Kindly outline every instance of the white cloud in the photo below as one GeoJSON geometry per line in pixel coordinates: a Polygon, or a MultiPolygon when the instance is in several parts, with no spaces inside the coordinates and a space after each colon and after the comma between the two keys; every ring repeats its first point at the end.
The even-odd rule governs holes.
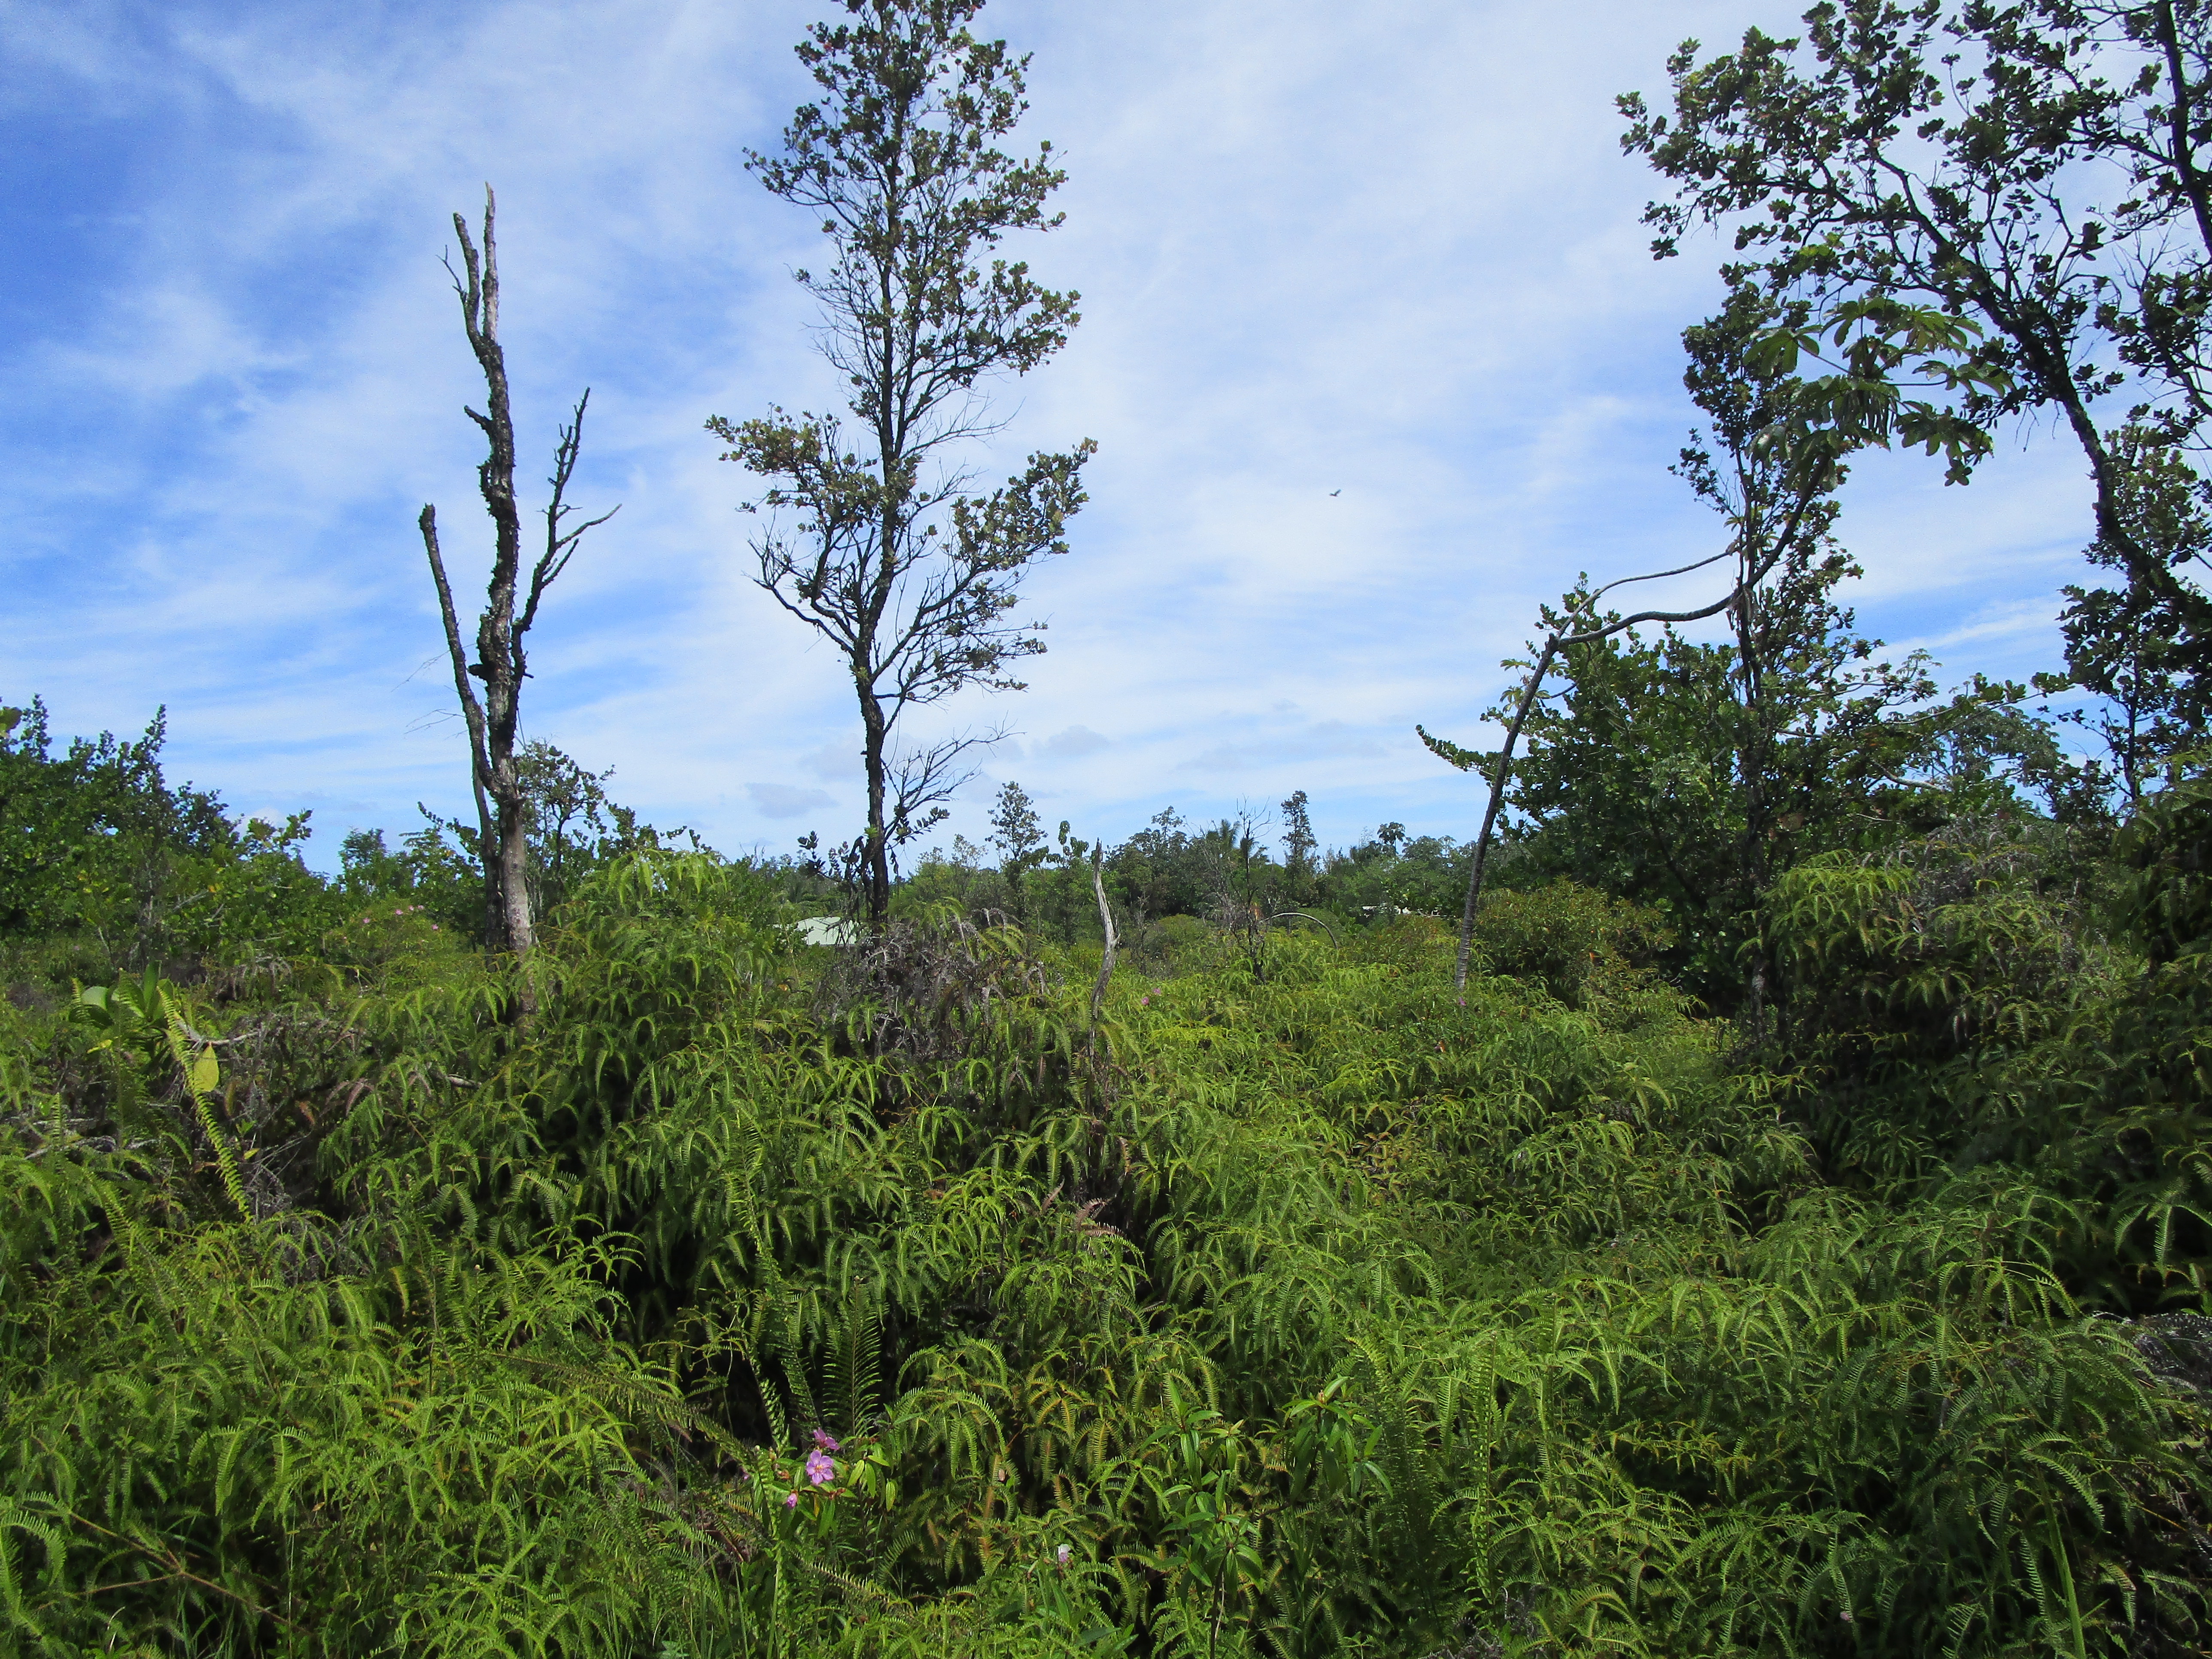
{"type": "Polygon", "coordinates": [[[1054,760],[1076,760],[1094,754],[1110,746],[1110,739],[1086,726],[1074,724],[1049,737],[1038,747],[1041,754],[1054,760]]]}
{"type": "Polygon", "coordinates": [[[808,811],[833,805],[833,797],[821,789],[799,787],[769,782],[749,782],[744,788],[757,811],[769,818],[781,819],[793,817],[808,811]]]}
{"type": "Polygon", "coordinates": [[[832,741],[817,746],[800,757],[800,763],[816,775],[830,780],[849,779],[857,769],[863,748],[858,738],[849,741],[832,741]]]}
{"type": "MultiPolygon", "coordinates": [[[[1180,764],[1178,769],[1209,774],[1247,771],[1261,766],[1347,757],[1366,760],[1385,754],[1384,742],[1373,732],[1361,732],[1336,720],[1303,723],[1291,728],[1255,729],[1240,739],[1218,744],[1180,764]]],[[[1278,703],[1279,710],[1293,707],[1285,703],[1278,703]]],[[[1259,727],[1260,722],[1239,722],[1259,727]]]]}
{"type": "MultiPolygon", "coordinates": [[[[790,52],[816,0],[496,0],[469,8],[0,3],[0,100],[70,211],[15,198],[0,258],[13,315],[3,578],[12,589],[8,697],[45,690],[60,729],[134,728],[166,701],[178,770],[243,799],[329,801],[327,830],[465,805],[467,776],[413,516],[434,501],[458,586],[483,561],[469,362],[438,256],[488,176],[500,186],[508,346],[532,481],[576,392],[594,388],[579,501],[623,504],[547,601],[525,718],[591,765],[617,764],[621,799],[738,848],[787,817],[853,801],[858,745],[849,682],[836,656],[750,582],[743,475],[717,459],[703,417],[833,400],[789,267],[813,256],[813,228],[744,173],[809,84],[790,52]]],[[[1416,719],[1472,743],[1534,614],[1585,569],[1609,576],[1710,551],[1716,527],[1665,472],[1688,422],[1674,337],[1711,298],[1717,244],[1655,266],[1636,221],[1651,180],[1618,153],[1614,92],[1660,87],[1673,43],[1790,18],[1762,0],[1548,5],[1532,0],[1282,1],[1266,17],[1223,0],[1081,8],[995,0],[981,21],[1035,54],[1030,135],[1052,137],[1070,168],[1066,228],[1020,250],[1046,279],[1081,288],[1085,319],[1063,357],[1012,389],[987,478],[1032,447],[1101,440],[1072,555],[1036,572],[1028,599],[1052,629],[1019,699],[963,698],[926,714],[913,738],[1012,721],[1050,736],[997,756],[1059,814],[1118,835],[1177,795],[1194,815],[1305,787],[1325,837],[1390,818],[1447,831],[1468,815],[1469,786],[1413,739],[1416,719]]],[[[2048,438],[1957,492],[1918,457],[1863,466],[1842,527],[1867,568],[1862,621],[1886,634],[1945,638],[1950,670],[2021,673],[2045,636],[1962,621],[2042,604],[2074,564],[2087,518],[2078,465],[2048,438]]],[[[955,826],[981,833],[981,793],[955,826]]]]}

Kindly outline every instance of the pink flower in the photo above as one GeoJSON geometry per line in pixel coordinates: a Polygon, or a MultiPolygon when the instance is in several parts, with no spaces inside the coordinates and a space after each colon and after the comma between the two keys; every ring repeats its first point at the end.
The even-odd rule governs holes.
{"type": "Polygon", "coordinates": [[[785,1508],[795,1508],[798,1502],[798,1494],[793,1492],[787,1494],[785,1502],[785,1508]]]}
{"type": "Polygon", "coordinates": [[[834,1462],[826,1451],[817,1449],[809,1454],[805,1462],[805,1471],[810,1482],[817,1486],[827,1483],[835,1478],[836,1468],[834,1462]]]}
{"type": "Polygon", "coordinates": [[[811,1431],[812,1438],[817,1447],[824,1451],[833,1453],[839,1449],[839,1442],[818,1427],[811,1431]]]}
{"type": "Polygon", "coordinates": [[[1059,1564],[1064,1566],[1069,1562],[1072,1555],[1072,1547],[1064,1543],[1058,1547],[1056,1553],[1056,1558],[1059,1564]]]}

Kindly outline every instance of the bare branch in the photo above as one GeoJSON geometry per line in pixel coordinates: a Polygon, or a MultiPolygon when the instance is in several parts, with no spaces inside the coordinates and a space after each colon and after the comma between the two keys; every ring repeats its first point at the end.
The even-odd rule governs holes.
{"type": "Polygon", "coordinates": [[[556,448],[555,471],[549,481],[552,492],[544,513],[546,522],[546,550],[533,568],[525,610],[515,628],[518,649],[522,637],[533,624],[544,592],[564,571],[576,544],[586,532],[608,521],[620,510],[619,505],[564,532],[562,521],[574,509],[564,504],[565,491],[572,477],[580,451],[580,435],[590,392],[587,387],[574,408],[572,421],[562,428],[556,448]]]}
{"type": "Polygon", "coordinates": [[[963,755],[1000,742],[1006,734],[1002,726],[981,734],[965,734],[887,758],[886,778],[889,810],[885,817],[885,831],[893,842],[908,841],[945,817],[941,806],[976,775],[976,768],[959,765],[963,755]]]}
{"type": "Polygon", "coordinates": [[[485,791],[491,770],[486,750],[483,712],[470,681],[469,667],[437,537],[434,507],[425,504],[418,520],[439,600],[458,693],[467,725],[471,756],[471,781],[483,849],[492,845],[492,816],[485,791]]]}
{"type": "Polygon", "coordinates": [[[1665,571],[1643,574],[1620,578],[1598,589],[1589,597],[1589,605],[1593,605],[1607,593],[1620,586],[1682,574],[1702,568],[1730,556],[1735,550],[1730,548],[1686,565],[1665,571]]]}

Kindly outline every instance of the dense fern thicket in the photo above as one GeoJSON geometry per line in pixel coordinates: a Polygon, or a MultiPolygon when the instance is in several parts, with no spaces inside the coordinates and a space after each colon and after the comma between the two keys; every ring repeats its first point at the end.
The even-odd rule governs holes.
{"type": "Polygon", "coordinates": [[[863,948],[805,947],[771,878],[702,854],[630,851],[583,876],[526,964],[488,961],[423,907],[318,884],[283,926],[194,955],[111,951],[88,934],[15,934],[1,1029],[0,1619],[25,1654],[1055,1655],[2197,1653],[2208,1643],[2204,1147],[2208,797],[2177,789],[2081,880],[2049,836],[1996,823],[1788,874],[1761,923],[1791,979],[1782,1027],[1752,1043],[1660,979],[1661,919],[1570,883],[1498,896],[1484,911],[1481,972],[1455,994],[1443,930],[1418,916],[1323,930],[1167,928],[1091,997],[1097,957],[919,905],[863,948]]]}
{"type": "Polygon", "coordinates": [[[1696,431],[1673,469],[1725,526],[1704,559],[1575,588],[1540,612],[1492,754],[1414,728],[1432,752],[1489,787],[1474,842],[1384,823],[1347,850],[1322,847],[1306,793],[1206,825],[1164,810],[1115,847],[1090,842],[1006,780],[975,844],[892,863],[946,816],[972,737],[908,747],[903,714],[969,689],[1018,690],[1021,573],[1066,549],[1089,440],[982,495],[938,447],[996,430],[980,400],[1064,347],[1077,297],[984,252],[1048,217],[1057,153],[1009,156],[1029,58],[968,32],[981,0],[852,0],[799,48],[818,92],[752,169],[832,240],[815,293],[863,453],[814,415],[707,422],[764,487],[757,580],[834,645],[860,704],[867,825],[780,861],[729,861],[614,803],[605,771],[517,735],[524,635],[589,520],[562,528],[585,404],[559,443],[545,546],[522,610],[489,199],[459,296],[488,393],[483,484],[499,552],[470,662],[428,507],[421,520],[475,753],[477,819],[346,836],[334,878],[305,866],[306,820],[248,822],[161,769],[162,728],[58,746],[38,702],[0,719],[0,1656],[248,1659],[2176,1659],[2212,1652],[2212,778],[2206,770],[2207,355],[2212,7],[1821,0],[1796,40],[1670,57],[1671,110],[1624,96],[1625,140],[1676,192],[1646,210],[1663,258],[1698,224],[1733,231],[1723,309],[1682,333],[1696,431]],[[1849,465],[1871,448],[1921,447],[1963,484],[2008,420],[2043,411],[2084,447],[2096,489],[2095,587],[2065,588],[2066,673],[1957,687],[1856,631],[1837,527],[1849,465]],[[2106,760],[2071,754],[2055,720],[2103,739],[2106,760]]]}

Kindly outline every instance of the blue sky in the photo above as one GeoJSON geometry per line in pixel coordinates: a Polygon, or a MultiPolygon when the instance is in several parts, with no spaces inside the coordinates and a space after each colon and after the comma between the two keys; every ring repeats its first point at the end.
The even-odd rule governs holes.
{"type": "MultiPolygon", "coordinates": [[[[577,501],[623,511],[591,539],[541,616],[525,725],[615,776],[615,797],[733,852],[857,823],[857,723],[836,662],[747,581],[746,477],[719,460],[704,418],[830,402],[792,267],[818,258],[816,228],[743,172],[809,87],[790,50],[817,3],[618,0],[323,5],[0,0],[0,551],[7,596],[0,700],[46,696],[60,732],[135,729],[166,702],[173,768],[248,811],[313,810],[319,864],[353,826],[398,831],[467,801],[465,752],[414,516],[435,501],[457,588],[480,588],[489,540],[474,493],[473,371],[440,259],[487,179],[499,189],[506,337],[532,486],[569,401],[593,390],[577,501]]],[[[1024,250],[1044,278],[1083,291],[1085,321],[1060,359],[1000,392],[1010,424],[979,460],[988,476],[1032,448],[1099,441],[1071,555],[1039,570],[1028,591],[1051,631],[1023,695],[964,696],[933,714],[940,727],[1011,726],[951,825],[977,836],[992,787],[1018,778],[1052,820],[1117,838],[1169,804],[1197,819],[1307,789],[1323,841],[1342,844],[1385,820],[1463,836],[1480,811],[1474,785],[1419,748],[1414,721],[1472,743],[1538,605],[1574,580],[1684,562],[1717,547],[1714,521],[1665,471],[1690,421],[1675,337],[1714,301],[1717,243],[1655,265],[1637,220],[1653,180],[1618,151],[1614,93],[1662,93],[1668,48],[1790,21],[1770,4],[1121,0],[1110,6],[995,0],[982,26],[1034,54],[1027,137],[1051,137],[1068,167],[1065,228],[1024,250]]],[[[1938,656],[1949,679],[2057,665],[2056,589],[2078,568],[2089,501],[2079,453],[2045,428],[2014,433],[1971,488],[1948,490],[1924,458],[1877,458],[1850,485],[1840,534],[1867,570],[1853,597],[1864,628],[1938,656]]]]}

